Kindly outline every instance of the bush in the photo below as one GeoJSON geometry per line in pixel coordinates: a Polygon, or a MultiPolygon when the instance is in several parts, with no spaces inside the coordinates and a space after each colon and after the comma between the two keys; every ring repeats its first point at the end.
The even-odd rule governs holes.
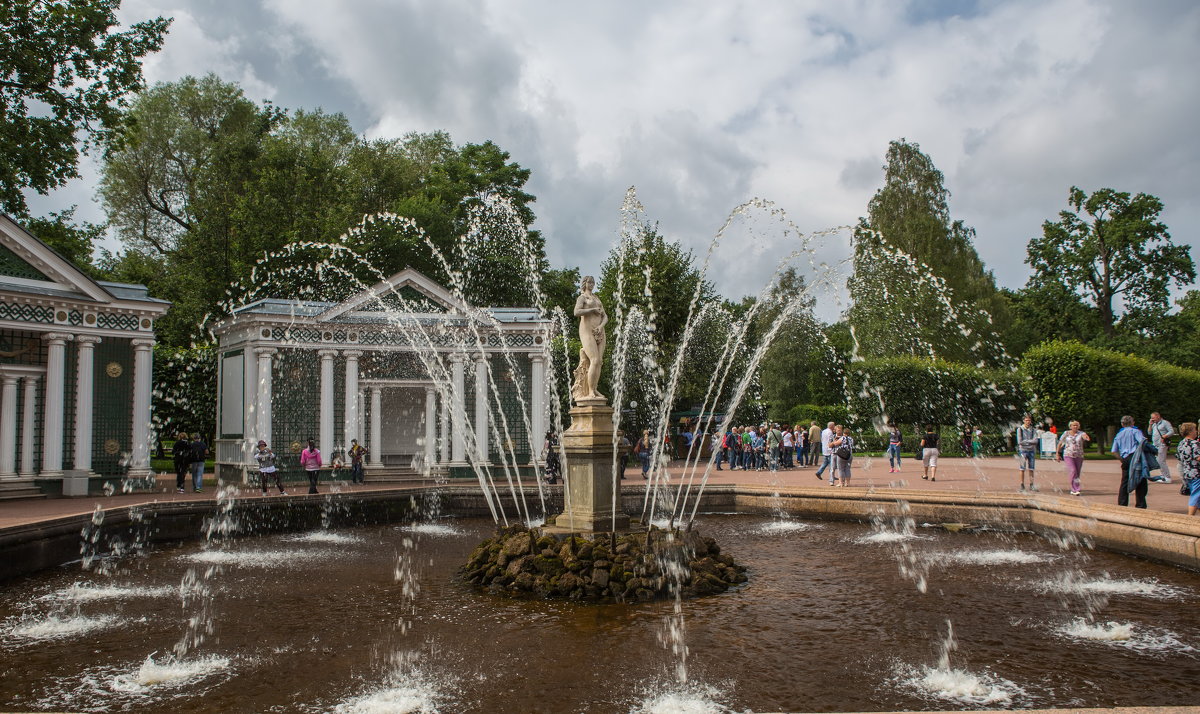
{"type": "Polygon", "coordinates": [[[806,425],[814,421],[824,429],[829,421],[845,425],[849,422],[849,411],[845,406],[837,405],[819,405],[803,404],[794,407],[787,412],[788,423],[793,425],[797,424],[806,425]]]}
{"type": "Polygon", "coordinates": [[[857,418],[852,421],[882,429],[884,419],[910,427],[907,431],[929,424],[958,427],[969,424],[981,427],[986,431],[1004,432],[1011,425],[1020,421],[1020,416],[1027,408],[1028,396],[1022,375],[1010,371],[986,370],[969,365],[938,360],[906,357],[860,361],[849,365],[847,379],[851,397],[851,411],[857,418]]]}
{"type": "Polygon", "coordinates": [[[1130,415],[1143,426],[1152,411],[1157,411],[1174,424],[1195,420],[1200,403],[1200,372],[1116,352],[1089,347],[1077,342],[1054,341],[1037,346],[1028,351],[1022,361],[1022,369],[1029,376],[1031,390],[1036,397],[1040,411],[1054,419],[1060,430],[1072,419],[1078,419],[1085,428],[1100,431],[1103,427],[1119,424],[1121,416],[1130,415]]]}

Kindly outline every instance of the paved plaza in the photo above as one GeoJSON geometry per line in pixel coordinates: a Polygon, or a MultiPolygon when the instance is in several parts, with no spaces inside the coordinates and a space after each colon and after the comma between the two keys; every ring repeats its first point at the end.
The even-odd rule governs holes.
{"type": "MultiPolygon", "coordinates": [[[[922,480],[919,461],[905,460],[899,473],[889,473],[887,460],[882,458],[856,457],[849,489],[888,488],[967,493],[991,492],[1012,493],[1017,491],[1020,481],[1015,457],[999,457],[975,459],[942,458],[936,482],[922,480]]],[[[216,489],[210,488],[199,494],[174,492],[174,476],[160,476],[158,491],[95,497],[28,500],[0,502],[0,529],[25,524],[93,512],[98,505],[105,509],[146,503],[208,501],[215,500],[216,489]]],[[[727,468],[710,476],[710,484],[771,486],[833,490],[824,478],[817,480],[814,466],[776,471],[731,471],[727,468]]],[[[1115,504],[1121,466],[1114,460],[1086,461],[1082,474],[1082,495],[1076,498],[1082,503],[1115,504]]],[[[1064,465],[1050,460],[1038,461],[1036,482],[1040,494],[1071,498],[1064,465]]],[[[1151,483],[1147,501],[1150,510],[1171,513],[1186,514],[1187,498],[1180,494],[1177,477],[1173,484],[1151,483]]],[[[322,494],[334,489],[341,493],[398,490],[427,485],[432,482],[414,482],[352,485],[348,483],[321,484],[322,494]]],[[[675,461],[669,468],[672,485],[690,474],[682,461],[675,461]]],[[[642,483],[639,469],[632,467],[625,472],[626,484],[642,483]]],[[[258,486],[242,488],[245,498],[262,498],[258,486]]],[[[294,483],[290,494],[304,494],[308,484],[294,483]]],[[[471,485],[473,480],[455,480],[455,485],[471,485]]],[[[272,494],[266,498],[281,498],[272,494]]]]}

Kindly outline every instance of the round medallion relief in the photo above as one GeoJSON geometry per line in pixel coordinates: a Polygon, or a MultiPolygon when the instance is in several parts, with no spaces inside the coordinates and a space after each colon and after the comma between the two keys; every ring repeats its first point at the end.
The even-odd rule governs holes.
{"type": "Polygon", "coordinates": [[[293,367],[289,372],[289,377],[292,382],[299,382],[303,379],[304,375],[304,370],[299,367],[293,367]]]}
{"type": "Polygon", "coordinates": [[[56,321],[63,322],[67,321],[68,317],[67,313],[64,311],[58,311],[56,314],[56,321]]]}
{"type": "Polygon", "coordinates": [[[84,320],[86,324],[91,325],[95,324],[96,320],[96,315],[93,313],[88,313],[84,315],[84,320]]]}
{"type": "Polygon", "coordinates": [[[299,441],[293,441],[290,445],[290,449],[291,453],[299,453],[302,451],[302,447],[299,441]]]}
{"type": "Polygon", "coordinates": [[[269,329],[263,329],[261,332],[261,336],[264,338],[268,338],[272,335],[269,329]]]}
{"type": "Polygon", "coordinates": [[[141,329],[148,330],[151,326],[151,322],[148,318],[143,318],[140,322],[141,329]]]}
{"type": "Polygon", "coordinates": [[[111,378],[119,378],[123,373],[123,366],[117,362],[109,362],[105,368],[105,373],[111,378]]]}
{"type": "Polygon", "coordinates": [[[120,443],[115,439],[107,439],[103,444],[104,452],[108,455],[116,455],[120,450],[120,443]]]}

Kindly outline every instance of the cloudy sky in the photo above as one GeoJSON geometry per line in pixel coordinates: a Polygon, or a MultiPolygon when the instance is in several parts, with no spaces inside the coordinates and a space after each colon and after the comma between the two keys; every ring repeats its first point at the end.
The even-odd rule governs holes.
{"type": "MultiPolygon", "coordinates": [[[[1002,286],[1020,287],[1027,277],[1024,244],[1064,207],[1069,186],[1149,192],[1161,198],[1174,240],[1194,245],[1200,217],[1200,118],[1200,3],[1113,0],[798,2],[573,2],[494,0],[125,0],[120,16],[128,23],[158,14],[175,18],[164,48],[144,65],[150,83],[211,72],[240,83],[250,97],[290,108],[317,108],[346,114],[358,130],[371,137],[444,129],[459,143],[493,140],[533,173],[529,185],[552,265],[596,269],[618,233],[622,200],[631,185],[659,229],[702,254],[733,208],[755,196],[772,202],[803,232],[853,223],[880,184],[886,143],[901,136],[920,144],[946,176],[953,216],[978,229],[977,249],[1002,286]]],[[[796,239],[759,212],[754,236],[739,230],[718,254],[712,276],[729,297],[755,292],[796,239]]],[[[99,219],[93,166],[82,180],[33,204],[36,211],[80,203],[80,216],[99,219]]],[[[833,262],[847,254],[843,238],[824,242],[818,258],[833,262]]]]}

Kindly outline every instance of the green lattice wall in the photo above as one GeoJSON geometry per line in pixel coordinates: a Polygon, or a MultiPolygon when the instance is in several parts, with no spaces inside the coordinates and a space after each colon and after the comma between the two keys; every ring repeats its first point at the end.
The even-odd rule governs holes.
{"type": "MultiPolygon", "coordinates": [[[[515,451],[517,465],[526,464],[530,459],[529,436],[525,426],[525,419],[518,396],[518,383],[527,408],[529,403],[531,370],[528,358],[523,355],[512,355],[514,369],[510,367],[503,355],[490,357],[491,376],[496,386],[502,411],[507,421],[508,439],[512,441],[512,452],[503,444],[489,443],[490,460],[496,465],[501,461],[499,451],[502,446],[506,452],[505,456],[511,463],[515,451]]],[[[498,415],[493,414],[497,428],[503,436],[503,424],[498,415]]],[[[494,411],[495,401],[494,395],[489,395],[489,403],[494,411]]]]}
{"type": "Polygon", "coordinates": [[[117,477],[125,472],[121,460],[132,451],[134,352],[129,339],[105,338],[95,346],[93,383],[94,389],[92,469],[98,474],[117,477]]]}
{"type": "Polygon", "coordinates": [[[272,447],[280,458],[280,466],[288,479],[302,477],[299,466],[299,452],[310,438],[319,441],[320,361],[315,351],[300,349],[281,349],[275,358],[272,370],[272,447]],[[294,444],[300,447],[293,450],[294,444]]]}
{"type": "Polygon", "coordinates": [[[0,245],[0,275],[36,280],[49,281],[50,279],[35,267],[31,265],[7,247],[0,245]]]}

